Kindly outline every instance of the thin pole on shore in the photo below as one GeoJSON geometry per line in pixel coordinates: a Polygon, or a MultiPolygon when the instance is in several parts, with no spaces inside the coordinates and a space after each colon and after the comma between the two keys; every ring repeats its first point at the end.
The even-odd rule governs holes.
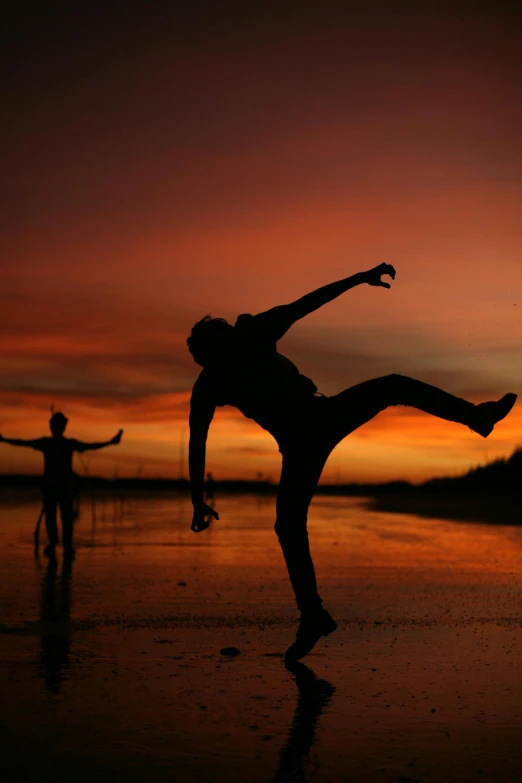
{"type": "Polygon", "coordinates": [[[184,480],[185,454],[185,430],[181,426],[179,436],[179,456],[178,473],[178,477],[180,481],[184,480]]]}

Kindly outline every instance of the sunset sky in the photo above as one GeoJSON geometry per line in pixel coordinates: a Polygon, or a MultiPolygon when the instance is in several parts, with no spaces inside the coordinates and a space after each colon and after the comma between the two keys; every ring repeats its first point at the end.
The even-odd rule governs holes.
{"type": "MultiPolygon", "coordinates": [[[[51,403],[70,418],[68,434],[86,440],[108,439],[121,427],[126,431],[122,445],[84,458],[91,474],[175,476],[179,471],[180,443],[188,441],[188,399],[198,370],[184,344],[193,322],[208,313],[230,319],[291,301],[319,286],[387,261],[398,269],[392,289],[359,287],[294,326],[279,347],[326,395],[375,376],[397,371],[430,382],[477,402],[522,390],[522,76],[521,19],[500,2],[469,4],[466,11],[429,11],[429,4],[346,4],[344,11],[319,3],[284,12],[268,3],[259,14],[228,10],[218,2],[179,14],[176,3],[127,3],[70,5],[69,9],[26,17],[13,9],[6,26],[2,144],[4,150],[0,306],[0,431],[7,438],[45,435],[51,403]]],[[[388,411],[341,443],[324,473],[324,481],[419,479],[458,472],[498,456],[508,456],[522,440],[522,403],[488,440],[405,407],[388,411]]],[[[278,476],[279,454],[272,438],[232,408],[219,409],[209,435],[208,467],[216,477],[278,476]]],[[[0,444],[0,471],[40,471],[41,455],[0,444]]]]}

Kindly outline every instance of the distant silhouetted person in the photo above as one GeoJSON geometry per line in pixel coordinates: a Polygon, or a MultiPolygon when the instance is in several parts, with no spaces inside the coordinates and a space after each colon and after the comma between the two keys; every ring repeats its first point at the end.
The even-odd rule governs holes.
{"type": "Polygon", "coordinates": [[[72,465],[73,453],[100,449],[120,442],[123,431],[121,429],[110,441],[95,443],[86,443],[65,437],[64,433],[68,420],[63,413],[54,412],[49,422],[52,436],[33,440],[11,439],[0,436],[0,441],[11,445],[30,448],[42,452],[44,457],[44,470],[42,488],[43,506],[49,543],[44,552],[52,556],[58,541],[58,534],[56,520],[57,506],[60,507],[62,526],[62,540],[65,556],[74,557],[73,538],[73,530],[74,512],[73,508],[74,486],[74,474],[72,465]]]}
{"type": "Polygon", "coordinates": [[[287,305],[278,306],[257,315],[242,314],[233,326],[223,319],[207,316],[195,324],[187,343],[194,359],[203,369],[194,385],[191,399],[189,463],[194,511],[192,528],[196,533],[208,527],[207,517],[219,518],[215,510],[204,503],[204,476],[207,432],[217,406],[229,405],[237,407],[245,416],[254,420],[275,438],[282,456],[282,470],[277,499],[277,517],[275,527],[282,548],[301,618],[296,640],[286,653],[286,661],[299,660],[311,650],[319,638],[335,631],[336,623],[324,608],[318,592],[307,532],[307,511],[322,471],[330,453],[341,440],[389,406],[408,405],[443,419],[464,424],[485,438],[491,433],[495,424],[506,416],[515,403],[516,395],[508,394],[498,401],[473,404],[420,381],[394,374],[364,382],[331,397],[319,396],[314,382],[301,374],[292,362],[277,352],[277,342],[295,322],[359,284],[390,288],[390,284],[381,280],[382,275],[396,276],[392,265],[382,264],[370,270],[320,288],[287,305]]]}

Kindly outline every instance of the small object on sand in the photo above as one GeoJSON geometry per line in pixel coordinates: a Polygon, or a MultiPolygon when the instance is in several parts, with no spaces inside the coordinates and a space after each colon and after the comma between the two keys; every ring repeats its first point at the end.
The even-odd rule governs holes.
{"type": "Polygon", "coordinates": [[[177,581],[177,586],[183,586],[183,587],[187,586],[187,583],[184,581],[179,581],[178,583],[177,581]]]}
{"type": "Polygon", "coordinates": [[[222,655],[231,656],[236,656],[240,654],[240,650],[236,647],[234,646],[230,646],[232,647],[225,647],[220,650],[220,654],[222,655]]]}

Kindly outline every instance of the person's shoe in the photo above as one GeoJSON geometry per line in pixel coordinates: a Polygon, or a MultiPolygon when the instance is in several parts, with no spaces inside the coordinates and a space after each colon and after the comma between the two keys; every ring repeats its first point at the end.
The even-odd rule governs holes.
{"type": "Polygon", "coordinates": [[[323,636],[327,636],[337,629],[337,624],[331,616],[326,610],[322,609],[317,612],[302,614],[300,624],[296,636],[296,640],[288,649],[285,654],[285,662],[287,665],[299,660],[308,654],[313,648],[318,640],[323,636]]]}
{"type": "Polygon", "coordinates": [[[493,430],[495,424],[506,417],[513,407],[517,398],[517,394],[509,393],[497,401],[486,402],[477,405],[474,412],[473,422],[470,426],[471,429],[485,438],[489,436],[493,430]]]}

